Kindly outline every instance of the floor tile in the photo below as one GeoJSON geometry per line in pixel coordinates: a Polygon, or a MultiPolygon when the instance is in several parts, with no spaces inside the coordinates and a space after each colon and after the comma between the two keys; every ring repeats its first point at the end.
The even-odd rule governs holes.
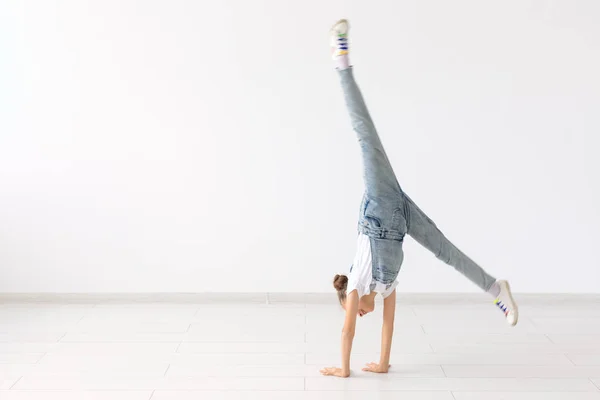
{"type": "Polygon", "coordinates": [[[179,353],[185,354],[204,353],[292,353],[305,353],[307,348],[307,344],[302,342],[270,342],[263,343],[235,342],[224,343],[214,342],[182,342],[177,351],[179,353]]]}
{"type": "Polygon", "coordinates": [[[600,310],[597,304],[579,304],[575,306],[562,306],[558,305],[546,306],[539,306],[523,305],[519,307],[519,311],[524,315],[526,315],[532,318],[545,318],[543,317],[552,318],[587,318],[589,317],[600,318],[600,310]]]}
{"type": "Polygon", "coordinates": [[[578,317],[576,318],[533,318],[532,322],[539,331],[549,334],[600,334],[600,317],[578,317]]]}
{"type": "Polygon", "coordinates": [[[57,353],[49,353],[44,356],[37,365],[43,367],[67,369],[71,370],[75,368],[86,369],[101,368],[112,367],[116,369],[121,369],[151,367],[160,367],[168,365],[173,359],[176,354],[159,353],[155,354],[126,353],[122,354],[117,353],[111,354],[88,353],[83,356],[79,354],[67,353],[63,354],[57,353]]]}
{"type": "Polygon", "coordinates": [[[108,324],[101,321],[95,321],[83,321],[73,328],[71,332],[137,332],[160,333],[186,333],[190,327],[189,321],[132,321],[128,322],[122,321],[118,323],[108,324]]]}
{"type": "Polygon", "coordinates": [[[284,342],[305,343],[305,335],[304,331],[285,330],[270,329],[267,327],[257,327],[259,328],[248,327],[241,329],[211,329],[197,325],[193,325],[186,337],[190,341],[228,342],[284,342]]]}
{"type": "MultiPolygon", "coordinates": [[[[200,399],[219,400],[279,400],[283,399],[288,400],[365,400],[365,392],[327,391],[320,392],[314,391],[309,392],[301,391],[253,392],[209,392],[187,391],[156,391],[151,400],[196,400],[200,399]]],[[[410,392],[406,391],[400,392],[391,392],[370,392],[367,398],[373,400],[455,400],[450,392],[410,392]]]]}
{"type": "Polygon", "coordinates": [[[427,334],[454,334],[458,333],[473,334],[501,334],[514,335],[533,334],[545,332],[522,317],[516,327],[509,327],[505,321],[489,322],[466,321],[463,319],[440,321],[433,323],[426,323],[422,325],[423,331],[427,334]]]}
{"type": "Polygon", "coordinates": [[[208,316],[228,318],[242,316],[258,316],[275,318],[276,317],[303,316],[307,315],[307,309],[303,306],[291,306],[287,305],[283,306],[279,305],[245,305],[243,304],[235,306],[219,304],[214,305],[200,305],[198,308],[194,317],[194,321],[202,321],[202,319],[208,316]]]}
{"type": "Polygon", "coordinates": [[[463,378],[539,378],[588,378],[596,376],[600,376],[600,366],[592,367],[558,366],[554,367],[542,366],[519,366],[515,365],[507,366],[481,366],[483,365],[471,366],[443,365],[443,370],[448,377],[463,378]]]}
{"type": "Polygon", "coordinates": [[[33,364],[38,362],[44,355],[43,353],[0,353],[0,364],[33,364]]]}
{"type": "Polygon", "coordinates": [[[427,334],[423,336],[428,342],[435,346],[436,344],[455,345],[465,344],[468,345],[493,344],[547,344],[552,342],[545,334],[525,334],[521,335],[505,334],[489,334],[483,333],[479,334],[467,333],[447,333],[445,334],[427,334]]]}
{"type": "Polygon", "coordinates": [[[33,342],[0,342],[0,354],[5,353],[21,353],[19,354],[28,353],[44,353],[52,351],[58,346],[58,342],[47,342],[43,343],[33,342]]]}
{"type": "Polygon", "coordinates": [[[304,378],[272,378],[208,377],[176,377],[156,379],[144,378],[110,377],[89,376],[80,378],[76,380],[67,378],[32,378],[24,377],[18,381],[13,388],[17,390],[126,390],[207,390],[215,391],[224,390],[234,391],[243,390],[252,391],[257,390],[261,391],[284,390],[304,390],[304,378]]]}
{"type": "Polygon", "coordinates": [[[132,320],[151,320],[155,321],[189,319],[193,318],[198,312],[199,306],[195,305],[187,306],[162,304],[164,305],[153,305],[132,307],[127,305],[115,306],[98,306],[86,312],[83,320],[101,320],[106,322],[125,319],[132,320]]]}
{"type": "Polygon", "coordinates": [[[422,323],[429,324],[437,324],[442,322],[451,323],[457,320],[464,321],[468,324],[497,323],[504,323],[505,319],[503,314],[491,303],[490,307],[480,308],[471,308],[467,307],[458,309],[456,307],[450,308],[443,308],[432,306],[427,308],[419,307],[413,307],[415,318],[422,323]]]}
{"type": "Polygon", "coordinates": [[[14,376],[19,377],[26,374],[37,366],[37,364],[0,364],[0,379],[4,377],[9,376],[13,377],[14,376]]]}
{"type": "Polygon", "coordinates": [[[86,392],[78,391],[0,391],[0,399],[5,400],[149,400],[153,391],[88,391],[86,392]]]}
{"type": "Polygon", "coordinates": [[[600,392],[596,393],[588,392],[558,392],[554,393],[548,392],[492,392],[487,391],[483,392],[453,392],[454,398],[457,400],[600,400],[600,392]]]}
{"type": "Polygon", "coordinates": [[[14,331],[9,332],[0,332],[0,342],[49,342],[51,343],[56,342],[66,334],[66,331],[58,332],[54,332],[36,331],[32,332],[14,331]]]}
{"type": "Polygon", "coordinates": [[[580,345],[582,344],[591,345],[595,347],[600,345],[600,334],[548,334],[547,336],[549,340],[553,343],[558,344],[576,344],[580,345]]]}
{"type": "Polygon", "coordinates": [[[60,343],[73,342],[122,342],[126,343],[145,342],[166,342],[179,343],[187,337],[187,333],[163,333],[141,332],[122,332],[113,331],[109,332],[91,332],[87,333],[77,332],[69,332],[60,339],[60,343]]]}
{"type": "MultiPolygon", "coordinates": [[[[316,366],[302,365],[257,366],[255,365],[243,366],[237,365],[233,366],[201,364],[197,365],[189,364],[171,364],[166,374],[166,377],[268,377],[272,378],[287,377],[297,377],[301,378],[309,376],[317,377],[320,376],[319,370],[316,366]]],[[[441,373],[441,368],[438,367],[441,373]]]]}
{"type": "Polygon", "coordinates": [[[14,386],[14,385],[21,377],[17,375],[14,375],[7,374],[3,375],[0,375],[0,390],[6,390],[9,389],[14,386]]]}
{"type": "Polygon", "coordinates": [[[69,378],[73,380],[82,379],[86,379],[100,376],[107,378],[137,378],[158,379],[164,376],[170,365],[165,362],[146,362],[134,360],[122,359],[111,362],[105,361],[100,362],[81,360],[72,363],[36,364],[22,374],[26,378],[57,378],[65,379],[69,378]]]}
{"type": "Polygon", "coordinates": [[[513,343],[491,344],[467,344],[463,343],[459,344],[446,342],[444,343],[434,343],[430,344],[434,353],[444,353],[467,354],[475,353],[479,354],[484,353],[491,354],[495,354],[499,353],[504,354],[556,354],[575,353],[600,354],[600,346],[588,343],[572,344],[535,343],[513,343]]]}
{"type": "Polygon", "coordinates": [[[128,343],[116,342],[63,342],[61,341],[48,352],[48,356],[53,355],[63,355],[73,354],[79,356],[83,354],[90,355],[101,354],[99,355],[122,354],[140,354],[144,355],[159,354],[171,354],[176,352],[180,342],[132,342],[128,343]]]}
{"type": "Polygon", "coordinates": [[[230,318],[224,318],[223,315],[208,315],[198,314],[194,319],[192,328],[195,329],[199,326],[202,327],[213,326],[224,329],[252,326],[268,326],[276,328],[278,327],[283,330],[294,330],[299,329],[304,330],[306,323],[306,315],[285,315],[251,314],[240,314],[230,318]],[[274,318],[277,318],[277,324],[273,327],[274,318]]]}
{"type": "Polygon", "coordinates": [[[582,366],[600,366],[600,354],[567,354],[567,356],[575,365],[582,366]]]}
{"type": "Polygon", "coordinates": [[[222,354],[206,353],[204,354],[174,354],[171,360],[171,365],[188,365],[193,367],[201,365],[224,366],[230,365],[247,366],[258,366],[267,365],[271,366],[288,365],[305,365],[304,353],[226,353],[222,354]]]}
{"type": "Polygon", "coordinates": [[[404,378],[388,379],[384,378],[352,379],[333,379],[329,377],[309,378],[306,379],[306,390],[346,390],[369,391],[395,390],[424,391],[440,390],[449,391],[568,391],[587,391],[596,392],[597,388],[587,379],[526,379],[504,378],[404,378]]]}

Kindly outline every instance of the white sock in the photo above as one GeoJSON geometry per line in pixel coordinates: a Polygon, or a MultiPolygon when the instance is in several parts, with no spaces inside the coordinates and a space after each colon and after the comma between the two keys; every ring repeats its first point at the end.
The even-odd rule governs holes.
{"type": "Polygon", "coordinates": [[[336,68],[340,70],[344,70],[350,67],[349,59],[348,54],[343,54],[345,55],[340,55],[335,58],[335,60],[336,68]]]}
{"type": "Polygon", "coordinates": [[[497,281],[496,280],[487,292],[491,294],[494,298],[497,298],[499,295],[501,291],[501,288],[497,281]]]}

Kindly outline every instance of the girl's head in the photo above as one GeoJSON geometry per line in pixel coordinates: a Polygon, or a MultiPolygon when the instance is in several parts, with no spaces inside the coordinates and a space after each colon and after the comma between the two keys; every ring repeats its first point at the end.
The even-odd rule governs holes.
{"type": "MultiPolygon", "coordinates": [[[[333,281],[333,285],[337,292],[339,302],[342,308],[346,309],[347,290],[348,282],[348,277],[344,275],[336,275],[333,281]]],[[[357,314],[362,317],[371,312],[374,311],[375,306],[374,297],[376,293],[372,292],[370,295],[362,296],[359,300],[357,314]]]]}
{"type": "Polygon", "coordinates": [[[344,307],[346,299],[347,293],[346,294],[348,283],[348,277],[344,275],[338,275],[340,274],[334,276],[333,285],[337,292],[338,297],[340,304],[344,307]]]}

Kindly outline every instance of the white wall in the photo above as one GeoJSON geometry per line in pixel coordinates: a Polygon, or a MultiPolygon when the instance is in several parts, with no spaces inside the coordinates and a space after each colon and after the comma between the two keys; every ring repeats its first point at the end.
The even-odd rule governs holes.
{"type": "MultiPolygon", "coordinates": [[[[268,291],[329,292],[332,274],[347,269],[353,257],[356,219],[362,190],[359,154],[329,57],[328,28],[340,16],[352,21],[352,57],[357,75],[403,187],[457,244],[494,274],[512,279],[515,290],[523,292],[599,292],[600,265],[596,250],[600,241],[600,113],[600,4],[597,0],[551,1],[412,0],[292,1],[273,0],[163,1],[3,0],[0,17],[0,292],[139,292],[268,291]]],[[[473,285],[408,239],[401,277],[401,291],[477,291],[473,285]]]]}

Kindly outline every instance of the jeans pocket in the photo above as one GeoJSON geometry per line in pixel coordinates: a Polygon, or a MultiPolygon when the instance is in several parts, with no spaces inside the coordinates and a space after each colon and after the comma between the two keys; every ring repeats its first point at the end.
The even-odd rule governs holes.
{"type": "Polygon", "coordinates": [[[365,224],[371,227],[372,228],[381,228],[381,220],[373,216],[369,215],[365,215],[364,218],[365,224]]]}
{"type": "Polygon", "coordinates": [[[366,225],[370,226],[372,228],[381,228],[384,220],[384,216],[382,213],[382,209],[378,203],[368,198],[366,198],[364,202],[364,206],[362,218],[366,225]]]}

